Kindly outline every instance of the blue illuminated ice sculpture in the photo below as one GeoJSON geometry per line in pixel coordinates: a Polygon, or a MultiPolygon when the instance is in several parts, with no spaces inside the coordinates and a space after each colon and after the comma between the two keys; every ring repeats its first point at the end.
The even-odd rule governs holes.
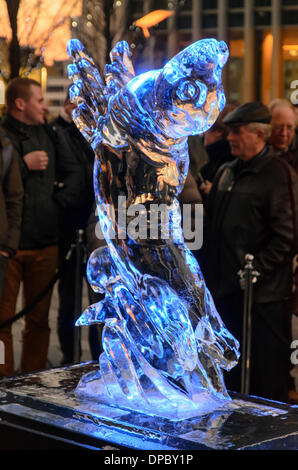
{"type": "Polygon", "coordinates": [[[210,128],[225,105],[225,97],[221,81],[221,73],[228,57],[227,45],[214,39],[205,39],[192,44],[174,57],[160,70],[153,70],[135,77],[127,43],[123,41],[117,44],[110,54],[112,64],[106,65],[103,79],[79,40],[69,41],[68,51],[73,60],[67,70],[74,83],[71,88],[71,100],[78,105],[73,113],[74,122],[95,151],[94,184],[99,221],[107,246],[94,251],[88,261],[87,276],[93,290],[105,294],[104,300],[89,306],[77,321],[76,325],[104,324],[102,336],[103,352],[99,359],[99,371],[83,377],[76,391],[111,405],[175,419],[201,414],[222,406],[230,400],[224,383],[222,369],[230,370],[237,363],[239,356],[239,344],[227,330],[216,310],[197,261],[184,242],[177,196],[182,190],[189,168],[187,136],[205,132],[210,128]],[[167,219],[161,216],[155,220],[158,236],[150,237],[152,211],[157,205],[165,208],[167,219]],[[127,222],[132,223],[133,209],[139,210],[140,232],[129,231],[127,222]]]}

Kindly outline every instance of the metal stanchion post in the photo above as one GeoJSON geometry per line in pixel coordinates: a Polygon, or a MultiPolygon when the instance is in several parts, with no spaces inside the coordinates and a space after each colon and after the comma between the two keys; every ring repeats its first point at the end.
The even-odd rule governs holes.
{"type": "MultiPolygon", "coordinates": [[[[75,317],[75,321],[78,319],[82,312],[82,292],[83,284],[82,267],[84,259],[84,253],[83,238],[84,230],[78,230],[77,235],[75,249],[76,264],[75,265],[75,312],[74,310],[75,317]]],[[[74,332],[74,363],[78,363],[80,360],[80,349],[81,335],[81,331],[80,327],[75,327],[74,332]]]]}
{"type": "Polygon", "coordinates": [[[241,394],[249,394],[250,390],[250,378],[251,344],[252,322],[251,314],[253,295],[253,285],[257,280],[259,273],[254,270],[252,262],[253,262],[254,256],[248,253],[245,257],[245,263],[244,270],[239,271],[240,280],[241,286],[244,291],[243,321],[242,346],[241,378],[241,394]]]}

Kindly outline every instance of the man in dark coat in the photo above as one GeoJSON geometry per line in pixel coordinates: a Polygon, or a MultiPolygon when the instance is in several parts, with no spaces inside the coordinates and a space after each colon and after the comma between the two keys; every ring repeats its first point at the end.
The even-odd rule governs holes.
{"type": "MultiPolygon", "coordinates": [[[[15,314],[16,302],[21,281],[23,284],[25,306],[31,303],[40,291],[47,286],[56,273],[57,263],[59,232],[58,221],[60,212],[77,204],[80,196],[81,184],[80,170],[63,140],[45,124],[45,115],[47,108],[40,84],[28,78],[16,78],[9,83],[6,92],[7,115],[3,122],[3,126],[17,153],[24,189],[24,202],[20,246],[14,258],[8,260],[5,280],[0,307],[0,321],[5,321],[15,314]],[[56,186],[55,182],[64,182],[56,186]]],[[[25,318],[25,328],[23,334],[23,346],[21,362],[21,372],[27,372],[45,368],[47,357],[50,333],[48,319],[51,297],[51,290],[35,306],[25,318]]],[[[12,375],[14,367],[11,328],[0,331],[5,337],[6,360],[0,371],[0,375],[12,375]]]]}
{"type": "MultiPolygon", "coordinates": [[[[92,149],[77,128],[72,119],[72,112],[75,107],[67,95],[62,111],[59,116],[51,123],[53,130],[62,132],[68,144],[69,150],[81,168],[83,182],[79,206],[72,210],[68,210],[61,220],[60,225],[61,235],[59,245],[59,266],[63,266],[65,258],[71,247],[76,241],[78,234],[78,230],[82,232],[83,247],[86,242],[86,229],[88,222],[95,200],[93,184],[93,175],[94,153],[92,149]]],[[[62,364],[68,364],[73,363],[75,355],[74,347],[75,339],[74,335],[75,327],[75,314],[81,312],[75,312],[75,298],[74,294],[75,290],[79,288],[76,284],[76,275],[77,263],[80,263],[76,256],[76,251],[73,250],[67,266],[58,282],[58,295],[59,299],[58,322],[58,335],[62,353],[62,364]]],[[[94,359],[98,357],[97,348],[93,347],[93,343],[98,344],[98,338],[96,326],[89,327],[89,336],[92,355],[94,359]],[[93,355],[93,349],[97,350],[93,355]]],[[[85,266],[82,262],[81,267],[81,280],[84,276],[85,266]]]]}
{"type": "MultiPolygon", "coordinates": [[[[270,112],[262,103],[247,103],[233,111],[223,120],[229,127],[228,139],[232,153],[236,159],[223,165],[218,171],[211,190],[207,210],[207,231],[205,245],[207,256],[205,271],[206,279],[218,310],[229,330],[241,343],[242,337],[243,293],[240,286],[238,271],[244,268],[246,254],[252,254],[254,258],[254,267],[260,274],[253,293],[251,383],[250,393],[277,400],[286,401],[288,394],[290,355],[290,330],[284,307],[286,298],[290,295],[292,284],[292,257],[296,246],[298,195],[298,179],[291,167],[285,162],[275,156],[266,142],[270,135],[270,112]]],[[[241,373],[240,364],[227,375],[227,387],[240,392],[240,381],[241,373]]]]}

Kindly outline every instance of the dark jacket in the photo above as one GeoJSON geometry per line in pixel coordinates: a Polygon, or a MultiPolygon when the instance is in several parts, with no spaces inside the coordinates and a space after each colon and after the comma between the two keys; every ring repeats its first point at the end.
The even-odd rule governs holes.
{"type": "Polygon", "coordinates": [[[58,243],[59,235],[58,219],[60,211],[77,205],[80,197],[81,185],[81,177],[80,170],[68,149],[64,140],[47,125],[28,126],[8,115],[3,119],[3,127],[14,146],[18,155],[24,189],[24,198],[22,228],[21,234],[20,249],[37,249],[58,243]],[[29,171],[23,157],[34,150],[42,150],[47,153],[49,160],[46,170],[42,171],[29,171]],[[57,188],[56,181],[63,182],[63,188],[57,188]]]}
{"type": "Polygon", "coordinates": [[[260,277],[254,288],[254,299],[259,302],[268,302],[282,299],[291,293],[291,284],[292,256],[295,251],[297,244],[298,179],[293,170],[287,163],[274,156],[271,148],[265,147],[264,151],[246,164],[237,159],[222,166],[216,175],[210,195],[207,210],[207,232],[204,238],[204,244],[207,255],[204,268],[207,284],[215,298],[221,298],[236,295],[240,291],[238,271],[244,267],[244,258],[247,253],[253,254],[255,258],[254,263],[255,268],[260,272],[260,277]]]}
{"type": "Polygon", "coordinates": [[[208,155],[208,162],[201,169],[201,174],[204,180],[208,180],[208,181],[212,182],[216,174],[216,173],[220,166],[229,161],[235,160],[233,159],[235,158],[231,155],[229,142],[225,138],[205,147],[205,149],[208,155]]]}
{"type": "Polygon", "coordinates": [[[275,155],[286,161],[295,169],[296,173],[298,173],[298,132],[296,131],[292,142],[288,149],[284,151],[280,151],[276,149],[274,149],[275,155]]]}
{"type": "Polygon", "coordinates": [[[88,220],[91,213],[95,198],[94,194],[93,179],[94,152],[77,128],[73,122],[68,122],[60,116],[51,124],[54,131],[61,132],[66,140],[70,151],[75,159],[80,168],[82,179],[82,188],[78,207],[69,210],[64,215],[60,225],[61,229],[61,234],[63,241],[73,242],[75,238],[76,230],[81,229],[85,230],[88,224],[88,220]]]}
{"type": "Polygon", "coordinates": [[[23,187],[18,162],[17,155],[10,142],[1,128],[0,131],[0,250],[6,252],[10,255],[14,254],[18,248],[19,244],[21,229],[21,223],[23,199],[23,187]],[[3,154],[3,150],[7,150],[12,153],[4,175],[3,154]]]}

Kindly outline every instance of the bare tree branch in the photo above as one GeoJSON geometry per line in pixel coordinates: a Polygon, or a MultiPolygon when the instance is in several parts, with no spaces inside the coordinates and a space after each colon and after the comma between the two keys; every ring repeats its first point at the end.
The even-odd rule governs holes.
{"type": "Polygon", "coordinates": [[[109,54],[111,49],[118,41],[126,38],[129,24],[130,14],[130,0],[122,0],[118,2],[110,0],[86,0],[84,4],[82,17],[78,21],[78,27],[73,33],[84,45],[88,52],[93,58],[100,70],[102,71],[106,63],[109,62],[109,54]]]}
{"type": "Polygon", "coordinates": [[[20,4],[20,0],[6,0],[7,8],[11,27],[12,31],[12,38],[9,47],[10,76],[9,78],[13,78],[18,76],[20,67],[20,48],[17,31],[17,17],[20,4]]]}
{"type": "Polygon", "coordinates": [[[9,79],[13,78],[19,75],[21,66],[31,69],[38,64],[38,60],[43,54],[49,44],[54,33],[68,23],[70,31],[70,25],[71,17],[81,4],[81,0],[65,0],[58,3],[55,11],[55,3],[51,5],[51,0],[5,0],[6,4],[12,33],[12,37],[9,44],[9,54],[10,74],[9,79]],[[43,31],[42,24],[46,18],[47,22],[43,31]],[[21,63],[22,55],[24,59],[24,64],[21,63]],[[30,57],[30,63],[27,62],[30,57]]]}

